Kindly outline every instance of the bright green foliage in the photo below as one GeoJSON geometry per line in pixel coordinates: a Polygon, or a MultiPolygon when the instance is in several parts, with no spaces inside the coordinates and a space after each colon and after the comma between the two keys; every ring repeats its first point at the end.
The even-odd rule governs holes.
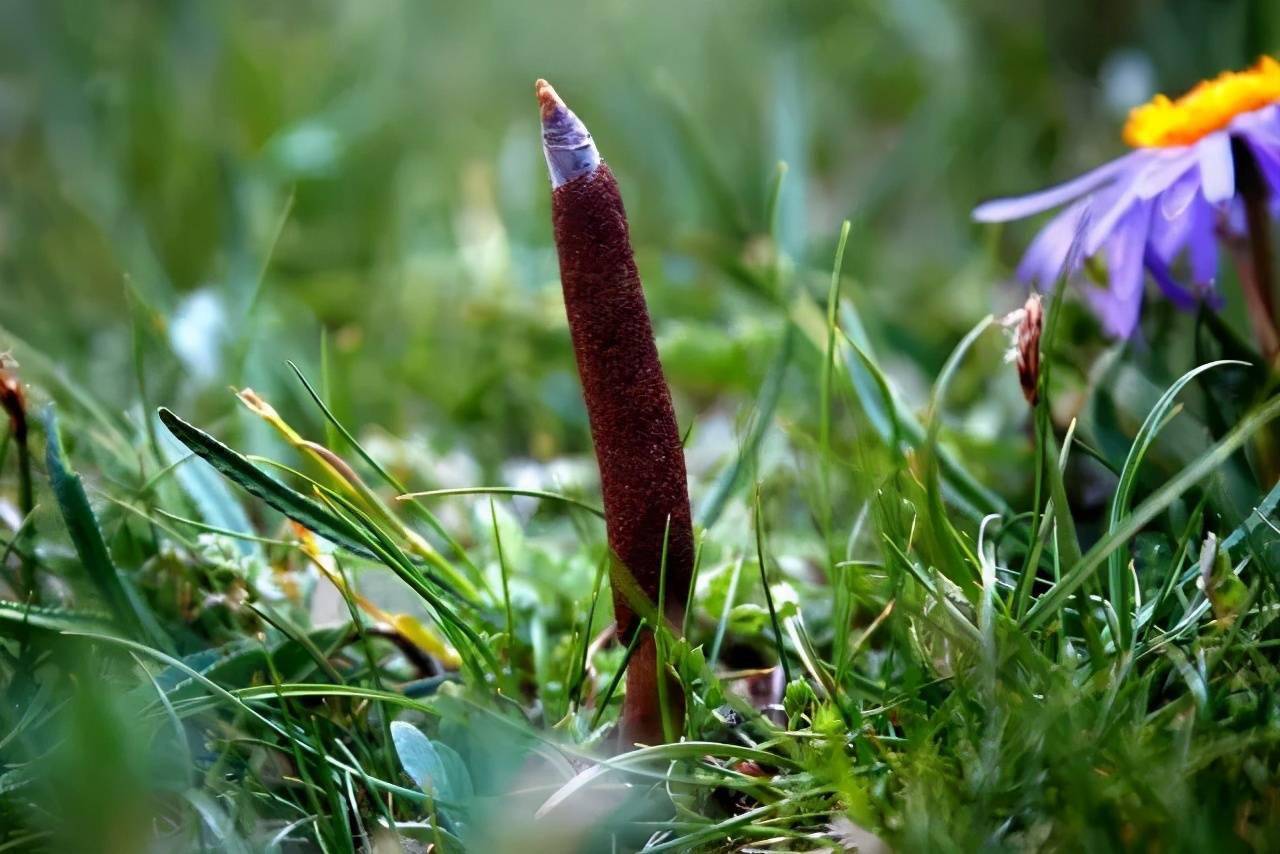
{"type": "Polygon", "coordinates": [[[287,3],[0,2],[0,352],[11,353],[31,404],[35,510],[25,512],[13,436],[0,432],[0,851],[680,851],[687,850],[1110,851],[1272,850],[1280,836],[1280,486],[1275,485],[1280,395],[1254,351],[1230,265],[1221,268],[1222,313],[1180,314],[1153,300],[1133,343],[1106,342],[1069,287],[1047,297],[1040,404],[1026,407],[996,318],[1023,298],[1000,285],[1028,231],[991,236],[966,220],[977,199],[1038,185],[1115,151],[1109,63],[1144,60],[1173,87],[1280,45],[1280,13],[1268,2],[1140,4],[1121,10],[1004,1],[429,4],[401,1],[287,3]],[[548,76],[590,123],[620,182],[686,444],[699,539],[697,583],[683,627],[660,625],[662,660],[686,708],[677,742],[618,752],[613,735],[629,650],[612,638],[606,550],[588,434],[558,293],[531,87],[548,76]],[[279,422],[239,403],[226,388],[254,388],[279,422]],[[39,581],[38,601],[23,598],[26,571],[39,581]]]}

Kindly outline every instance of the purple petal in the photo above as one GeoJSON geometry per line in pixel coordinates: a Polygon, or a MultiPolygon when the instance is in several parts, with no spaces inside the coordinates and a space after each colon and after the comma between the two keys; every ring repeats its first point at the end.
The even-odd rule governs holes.
{"type": "Polygon", "coordinates": [[[1273,126],[1259,126],[1240,131],[1238,135],[1248,140],[1251,144],[1262,145],[1276,151],[1280,151],[1280,121],[1273,126]]]}
{"type": "Polygon", "coordinates": [[[1094,221],[1090,226],[1083,245],[1084,255],[1091,256],[1098,252],[1125,215],[1131,211],[1138,200],[1134,190],[1133,181],[1123,184],[1119,182],[1093,195],[1093,207],[1094,221]]]}
{"type": "Polygon", "coordinates": [[[1185,211],[1195,197],[1200,188],[1200,178],[1198,172],[1194,170],[1190,170],[1185,173],[1160,196],[1160,212],[1164,220],[1172,221],[1180,217],[1185,211]]]}
{"type": "Polygon", "coordinates": [[[1016,271],[1016,276],[1023,282],[1043,288],[1051,287],[1064,272],[1063,268],[1077,239],[1088,206],[1088,200],[1080,200],[1054,217],[1039,233],[1029,246],[1016,271]]]}
{"type": "Polygon", "coordinates": [[[1051,188],[1024,196],[992,200],[979,205],[972,212],[973,219],[980,222],[1004,222],[1030,216],[1064,204],[1098,188],[1130,168],[1146,151],[1138,150],[1125,155],[1069,181],[1051,188]]]}
{"type": "Polygon", "coordinates": [[[1115,228],[1107,244],[1107,259],[1110,275],[1108,298],[1101,302],[1105,309],[1101,319],[1107,332],[1117,337],[1128,338],[1136,327],[1139,315],[1142,298],[1144,248],[1146,241],[1151,210],[1151,203],[1140,203],[1131,207],[1115,228]]]}
{"type": "Polygon", "coordinates": [[[1195,146],[1198,156],[1204,196],[1211,203],[1221,203],[1231,198],[1235,192],[1234,166],[1231,151],[1230,136],[1225,132],[1219,131],[1203,137],[1195,146]]]}
{"type": "Polygon", "coordinates": [[[1185,311],[1194,310],[1198,304],[1196,295],[1176,281],[1167,265],[1149,245],[1144,254],[1144,265],[1165,295],[1179,309],[1185,311]]]}
{"type": "Polygon", "coordinates": [[[1133,207],[1135,203],[1156,197],[1188,175],[1196,160],[1195,149],[1181,148],[1167,151],[1144,150],[1146,162],[1139,170],[1135,162],[1135,170],[1126,182],[1120,179],[1111,187],[1096,194],[1096,211],[1102,211],[1090,229],[1084,245],[1086,255],[1092,255],[1099,251],[1119,222],[1133,207]]]}
{"type": "Polygon", "coordinates": [[[1198,175],[1192,194],[1184,203],[1180,203],[1181,209],[1175,217],[1164,216],[1165,196],[1178,190],[1177,185],[1166,192],[1157,203],[1160,209],[1159,213],[1152,216],[1149,238],[1149,242],[1161,260],[1169,265],[1181,253],[1187,242],[1195,217],[1190,209],[1191,203],[1198,195],[1198,175]]]}
{"type": "Polygon", "coordinates": [[[1141,203],[1133,207],[1116,228],[1107,246],[1107,258],[1112,290],[1124,297],[1136,290],[1140,290],[1142,283],[1142,266],[1149,225],[1151,207],[1149,203],[1141,203]]]}
{"type": "Polygon", "coordinates": [[[1146,164],[1123,187],[1119,180],[1112,189],[1121,191],[1108,206],[1103,200],[1103,193],[1098,193],[1098,209],[1104,211],[1090,229],[1084,245],[1086,255],[1094,255],[1108,239],[1112,231],[1137,202],[1148,200],[1162,193],[1189,172],[1196,161],[1194,149],[1175,149],[1168,152],[1148,151],[1146,164]]]}
{"type": "Polygon", "coordinates": [[[1167,153],[1161,152],[1154,153],[1152,162],[1137,175],[1133,182],[1133,192],[1140,199],[1150,199],[1162,193],[1185,175],[1198,160],[1194,148],[1185,148],[1169,149],[1167,153]]]}
{"type": "Polygon", "coordinates": [[[1240,114],[1233,118],[1229,125],[1231,132],[1251,134],[1257,132],[1275,131],[1280,130],[1280,105],[1272,104],[1260,109],[1240,114]]]}
{"type": "MultiPolygon", "coordinates": [[[[1181,179],[1188,175],[1196,160],[1194,149],[1178,149],[1173,154],[1153,153],[1151,162],[1136,175],[1090,230],[1084,246],[1086,254],[1091,255],[1097,252],[1108,239],[1123,217],[1130,213],[1138,203],[1143,203],[1163,193],[1172,186],[1183,185],[1180,189],[1184,193],[1186,188],[1181,179]]],[[[1100,192],[1098,196],[1100,206],[1104,203],[1100,192]]]]}
{"type": "Polygon", "coordinates": [[[1193,282],[1203,285],[1212,284],[1216,277],[1218,261],[1217,236],[1215,232],[1216,220],[1216,212],[1202,197],[1198,195],[1189,212],[1192,219],[1188,237],[1188,252],[1193,282]]]}
{"type": "Polygon", "coordinates": [[[1121,298],[1108,289],[1090,288],[1085,294],[1094,312],[1099,318],[1106,333],[1113,338],[1128,339],[1137,326],[1141,305],[1142,295],[1141,288],[1132,296],[1121,298]]]}
{"type": "Polygon", "coordinates": [[[1224,231],[1229,235],[1241,238],[1247,237],[1248,233],[1247,217],[1244,203],[1242,198],[1236,197],[1225,205],[1225,210],[1220,209],[1217,221],[1219,225],[1219,232],[1224,231]]]}

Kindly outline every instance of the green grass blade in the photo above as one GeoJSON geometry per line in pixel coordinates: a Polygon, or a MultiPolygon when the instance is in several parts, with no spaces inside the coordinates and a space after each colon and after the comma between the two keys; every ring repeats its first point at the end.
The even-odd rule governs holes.
{"type": "MultiPolygon", "coordinates": [[[[1079,554],[1073,519],[1068,511],[1064,518],[1052,494],[1065,492],[1062,479],[1073,443],[1077,422],[1073,420],[1068,428],[1062,448],[1055,458],[1052,452],[1055,448],[1046,400],[1042,397],[1036,408],[1035,414],[1037,434],[1037,481],[1056,477],[1046,469],[1049,465],[1057,468],[1056,483],[1050,483],[1050,495],[1042,513],[1038,518],[1039,524],[1035,530],[1031,547],[1015,589],[1013,613],[1018,620],[1026,613],[1045,544],[1056,522],[1065,531],[1068,542],[1075,544],[1077,559],[1079,554]]],[[[1060,547],[1055,555],[1060,557],[1060,547]]]]}
{"type": "Polygon", "coordinates": [[[850,231],[850,223],[847,219],[841,226],[827,299],[827,336],[820,381],[819,426],[819,444],[821,533],[827,548],[829,564],[834,564],[838,559],[832,544],[832,504],[830,471],[832,467],[831,448],[832,389],[839,330],[839,311],[841,274],[845,251],[850,231]]]}
{"type": "MultiPolygon", "coordinates": [[[[187,449],[176,441],[171,431],[163,434],[156,431],[156,445],[161,456],[159,461],[165,464],[163,471],[172,471],[181,487],[194,503],[204,521],[214,527],[228,530],[240,541],[240,551],[247,555],[260,554],[261,550],[254,545],[254,529],[243,507],[231,492],[226,482],[213,470],[205,466],[179,465],[187,457],[187,449]]],[[[147,425],[152,428],[153,418],[147,417],[147,425]]]]}
{"type": "Polygon", "coordinates": [[[186,422],[163,406],[158,413],[162,422],[176,438],[227,478],[291,519],[337,545],[362,556],[373,556],[350,525],[313,500],[278,482],[253,465],[248,459],[211,436],[186,422]]]}
{"type": "MultiPolygon", "coordinates": [[[[1048,481],[1050,499],[1052,503],[1052,518],[1055,529],[1055,541],[1058,558],[1063,565],[1072,566],[1080,559],[1081,553],[1078,535],[1068,501],[1064,478],[1064,472],[1069,445],[1059,451],[1048,417],[1048,412],[1043,410],[1041,440],[1045,446],[1045,474],[1048,481]],[[1049,462],[1056,459],[1060,461],[1055,465],[1049,462]]],[[[1067,434],[1069,439],[1074,433],[1074,423],[1067,434]]]]}
{"type": "Polygon", "coordinates": [[[932,390],[927,418],[927,430],[923,447],[926,476],[926,494],[929,510],[925,530],[929,531],[941,565],[946,567],[945,574],[969,594],[977,594],[980,569],[978,560],[950,522],[942,494],[942,474],[938,457],[941,410],[952,380],[961,362],[976,341],[994,323],[994,318],[989,315],[979,321],[958,344],[944,364],[932,390]]]}
{"type": "MultiPolygon", "coordinates": [[[[1129,509],[1141,464],[1159,432],[1166,422],[1177,396],[1188,383],[1207,371],[1222,365],[1248,365],[1237,360],[1220,360],[1201,365],[1185,373],[1166,390],[1148,414],[1136,436],[1121,470],[1109,511],[1107,533],[1113,531],[1120,525],[1129,509]]],[[[1133,622],[1135,592],[1132,588],[1131,577],[1123,551],[1117,548],[1108,558],[1108,581],[1110,601],[1115,609],[1118,627],[1117,649],[1130,650],[1134,641],[1133,622]]]]}
{"type": "Polygon", "coordinates": [[[742,478],[743,474],[755,459],[764,436],[773,423],[774,415],[785,387],[785,379],[794,353],[797,330],[795,323],[788,323],[779,349],[762,384],[746,435],[739,451],[730,465],[721,473],[699,508],[695,519],[699,528],[709,529],[715,525],[742,478]]]}
{"type": "Polygon", "coordinates": [[[404,493],[396,497],[398,501],[410,502],[422,498],[467,495],[496,495],[530,497],[560,502],[586,511],[602,519],[604,518],[604,510],[572,497],[543,490],[527,489],[511,487],[459,487],[404,493]]]}
{"type": "Polygon", "coordinates": [[[138,594],[126,585],[108,550],[79,475],[70,468],[63,446],[54,409],[51,405],[44,412],[46,436],[46,462],[51,485],[61,514],[82,566],[116,619],[130,636],[147,640],[160,647],[169,648],[170,642],[165,633],[138,594]]]}
{"type": "MultiPolygon", "coordinates": [[[[376,474],[400,496],[408,491],[401,481],[389,472],[361,445],[346,427],[335,415],[324,399],[308,380],[294,362],[288,360],[287,363],[326,419],[326,426],[331,431],[336,431],[376,474]]],[[[410,510],[432,528],[467,565],[474,575],[479,576],[480,572],[471,562],[469,554],[452,536],[433,513],[417,502],[409,503],[410,510]]]]}
{"type": "Polygon", "coordinates": [[[1221,465],[1260,429],[1280,414],[1280,398],[1274,398],[1244,418],[1235,428],[1132,511],[1125,519],[1098,542],[1075,564],[1064,573],[1061,581],[1037,600],[1022,622],[1022,627],[1029,631],[1042,625],[1079,587],[1085,583],[1114,550],[1127,541],[1183,494],[1221,465]]]}
{"type": "Polygon", "coordinates": [[[0,635],[18,635],[30,629],[58,632],[78,630],[100,632],[111,632],[112,621],[109,615],[56,607],[36,606],[0,599],[0,635]]]}
{"type": "Polygon", "coordinates": [[[1250,514],[1231,534],[1224,539],[1220,546],[1223,549],[1231,549],[1238,545],[1260,525],[1264,524],[1280,504],[1280,482],[1277,482],[1250,514]]]}
{"type": "Polygon", "coordinates": [[[718,660],[721,647],[735,601],[743,563],[743,559],[740,555],[734,562],[722,612],[718,618],[712,644],[707,659],[708,667],[713,669],[718,660]]]}
{"type": "Polygon", "coordinates": [[[769,584],[766,562],[766,554],[760,493],[757,486],[754,506],[755,536],[756,549],[762,586],[773,632],[778,656],[784,677],[784,684],[791,684],[792,678],[782,631],[769,584]]]}

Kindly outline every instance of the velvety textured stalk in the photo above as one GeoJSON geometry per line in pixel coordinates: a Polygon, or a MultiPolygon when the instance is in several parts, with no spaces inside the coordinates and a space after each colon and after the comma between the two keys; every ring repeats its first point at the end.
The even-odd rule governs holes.
{"type": "MultiPolygon", "coordinates": [[[[600,473],[609,545],[616,558],[611,574],[619,638],[627,643],[639,621],[625,594],[628,573],[648,599],[658,603],[666,538],[665,613],[678,632],[692,574],[694,547],[683,448],[629,238],[628,225],[619,189],[611,170],[601,161],[585,128],[542,80],[538,92],[543,114],[544,144],[553,181],[552,214],[565,304],[600,473]]],[[[652,636],[642,639],[628,668],[620,736],[623,746],[664,740],[655,647],[652,636]]],[[[673,723],[680,726],[678,685],[669,681],[673,723]]]]}

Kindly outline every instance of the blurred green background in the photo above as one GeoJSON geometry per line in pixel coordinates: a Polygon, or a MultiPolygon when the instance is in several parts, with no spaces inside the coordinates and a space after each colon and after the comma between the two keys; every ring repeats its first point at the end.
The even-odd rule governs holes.
{"type": "MultiPolygon", "coordinates": [[[[1018,289],[1002,284],[1034,227],[1024,223],[999,235],[970,224],[967,211],[984,196],[1033,190],[1120,152],[1119,128],[1128,107],[1160,88],[1174,92],[1223,68],[1241,67],[1280,38],[1280,9],[1268,2],[1042,2],[919,0],[537,3],[298,0],[290,3],[111,0],[0,0],[0,349],[12,345],[30,380],[60,370],[112,410],[167,404],[249,445],[266,441],[266,428],[238,410],[227,386],[251,385],[301,424],[320,425],[282,362],[289,357],[325,381],[340,418],[447,450],[458,447],[485,469],[509,458],[585,451],[587,437],[559,295],[531,83],[546,76],[590,126],[623,187],[641,267],[683,423],[722,411],[731,420],[756,393],[784,325],[766,287],[779,265],[794,285],[823,294],[840,221],[852,219],[846,286],[901,387],[922,397],[947,352],[978,316],[1019,302],[1018,289]],[[778,161],[789,165],[770,240],[769,200],[778,161]]],[[[957,386],[995,430],[1022,413],[1015,383],[994,343],[957,386]]]]}

